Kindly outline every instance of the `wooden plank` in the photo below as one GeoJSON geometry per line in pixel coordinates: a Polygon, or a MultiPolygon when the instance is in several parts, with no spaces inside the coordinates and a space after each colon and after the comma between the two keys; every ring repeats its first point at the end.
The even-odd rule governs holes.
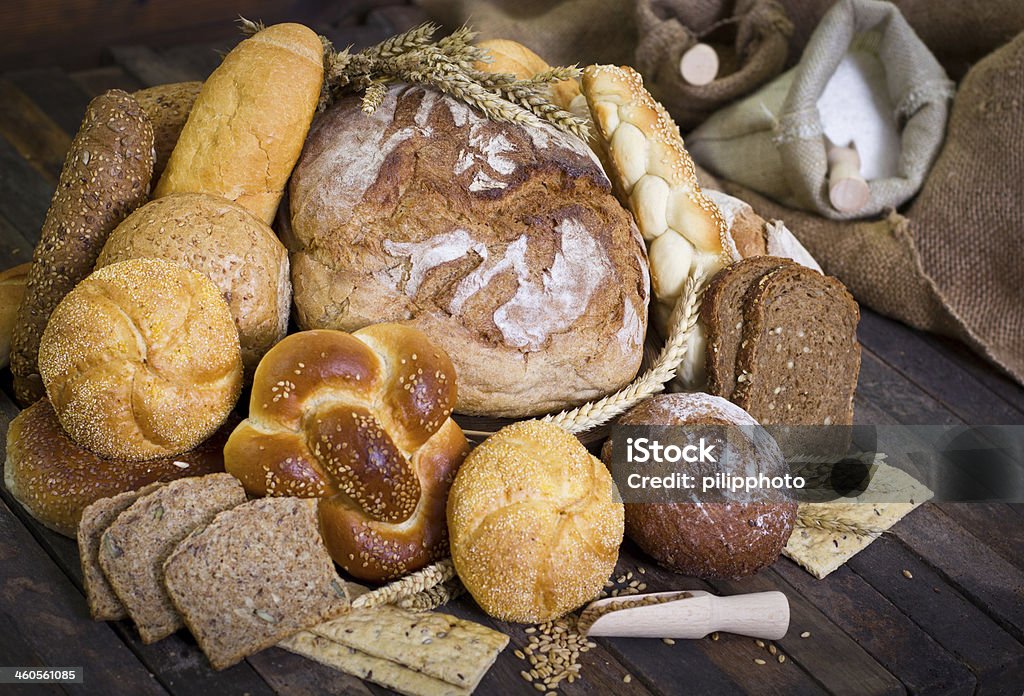
{"type": "Polygon", "coordinates": [[[203,44],[193,44],[165,49],[159,51],[160,58],[166,63],[183,74],[188,75],[191,80],[205,80],[222,62],[223,58],[243,37],[239,34],[237,40],[203,44]]]}
{"type": "Polygon", "coordinates": [[[942,513],[954,520],[962,527],[975,536],[983,540],[988,547],[1019,568],[1024,569],[1024,526],[1015,519],[1018,511],[1004,503],[966,502],[945,502],[936,504],[942,513]]]}
{"type": "MultiPolygon", "coordinates": [[[[774,564],[773,569],[801,595],[812,602],[906,686],[908,692],[932,694],[936,696],[969,695],[975,692],[976,679],[969,669],[900,611],[884,596],[846,566],[836,569],[824,582],[815,579],[794,563],[786,559],[774,564]]],[[[896,574],[903,577],[899,569],[896,574]]]]}
{"type": "Polygon", "coordinates": [[[166,62],[157,51],[149,47],[132,45],[111,47],[110,52],[116,63],[124,69],[127,73],[147,87],[161,84],[188,81],[196,78],[192,73],[166,62]]]}
{"type": "Polygon", "coordinates": [[[34,247],[21,235],[10,221],[0,213],[0,255],[4,259],[1,270],[26,262],[31,261],[34,247]]]}
{"type": "Polygon", "coordinates": [[[1024,646],[1007,633],[924,562],[890,535],[884,535],[847,563],[850,569],[865,580],[934,640],[965,664],[977,678],[979,695],[1015,693],[1024,688],[1020,675],[1024,675],[1024,646]],[[908,579],[902,573],[908,570],[913,577],[908,579]]]}
{"type": "Polygon", "coordinates": [[[118,65],[112,65],[76,72],[70,75],[71,79],[90,97],[95,97],[110,89],[121,89],[128,92],[133,92],[144,87],[138,80],[131,76],[118,65]]]}
{"type": "Polygon", "coordinates": [[[26,240],[34,246],[38,241],[41,228],[55,187],[43,179],[39,172],[29,165],[6,139],[0,136],[0,212],[22,236],[26,240]]]}
{"type": "Polygon", "coordinates": [[[24,93],[6,78],[0,78],[0,134],[10,142],[21,156],[52,185],[56,183],[71,142],[70,136],[50,118],[24,93]]]}
{"type": "Polygon", "coordinates": [[[1007,561],[940,511],[934,504],[924,504],[892,529],[894,535],[945,577],[949,582],[1018,640],[1024,640],[1024,571],[1007,561]]]}
{"type": "Polygon", "coordinates": [[[77,133],[90,99],[89,95],[62,70],[55,68],[42,68],[9,73],[6,76],[18,89],[26,95],[67,134],[72,136],[77,133]]]}
{"type": "Polygon", "coordinates": [[[983,358],[969,349],[964,343],[950,338],[935,335],[932,339],[932,345],[934,349],[956,361],[976,379],[1024,414],[1024,386],[1018,383],[1000,369],[989,363],[983,358]]]}
{"type": "MultiPolygon", "coordinates": [[[[7,667],[15,667],[35,669],[44,669],[49,667],[32,647],[28,645],[20,634],[15,623],[7,616],[5,608],[0,613],[0,664],[7,667]]],[[[4,694],[32,696],[39,694],[62,694],[66,693],[58,684],[24,684],[20,685],[6,684],[2,686],[4,694]]]]}
{"type": "Polygon", "coordinates": [[[775,643],[787,657],[809,673],[830,693],[840,695],[874,696],[906,693],[901,681],[889,671],[825,614],[817,604],[838,599],[827,596],[814,602],[798,593],[772,569],[766,569],[753,576],[739,580],[717,580],[710,582],[720,594],[730,594],[777,590],[783,591],[789,599],[791,612],[790,628],[786,636],[775,643]],[[809,631],[815,640],[799,638],[804,631],[809,631]]]}

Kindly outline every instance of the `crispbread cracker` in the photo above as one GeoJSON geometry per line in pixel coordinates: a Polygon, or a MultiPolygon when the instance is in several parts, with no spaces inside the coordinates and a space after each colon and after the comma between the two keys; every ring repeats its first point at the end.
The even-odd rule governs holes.
{"type": "Polygon", "coordinates": [[[415,613],[389,605],[363,610],[355,610],[335,620],[313,627],[310,632],[375,657],[390,660],[437,679],[472,690],[508,642],[508,636],[483,626],[448,615],[434,612],[415,613]]]}
{"type": "MultiPolygon", "coordinates": [[[[904,471],[880,462],[872,475],[867,490],[856,498],[842,498],[835,502],[801,503],[798,511],[862,525],[869,529],[887,530],[917,507],[932,497],[933,492],[904,471]]],[[[818,579],[823,579],[869,545],[876,537],[872,535],[861,535],[802,526],[795,529],[783,551],[784,555],[792,559],[818,579]]]]}
{"type": "Polygon", "coordinates": [[[415,671],[397,663],[368,655],[351,647],[345,646],[312,633],[303,631],[282,641],[278,646],[348,674],[373,682],[407,696],[468,696],[472,690],[451,684],[415,671]]]}

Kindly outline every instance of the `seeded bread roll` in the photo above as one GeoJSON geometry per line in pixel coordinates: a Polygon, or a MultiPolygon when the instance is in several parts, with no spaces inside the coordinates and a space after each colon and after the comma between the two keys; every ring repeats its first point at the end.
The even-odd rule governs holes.
{"type": "Polygon", "coordinates": [[[268,224],[272,222],[286,183],[301,150],[319,99],[323,78],[323,45],[315,32],[299,24],[278,24],[265,29],[238,44],[204,83],[154,193],[155,198],[182,192],[200,192],[223,196],[242,205],[268,224]]]}
{"type": "Polygon", "coordinates": [[[159,85],[134,92],[134,96],[148,116],[153,128],[154,134],[155,159],[153,173],[153,181],[158,181],[165,168],[203,83],[199,81],[192,81],[159,85]]]}
{"type": "Polygon", "coordinates": [[[118,226],[110,236],[97,262],[97,268],[133,258],[159,258],[179,263],[206,276],[219,288],[228,304],[238,330],[243,362],[250,375],[265,352],[286,335],[291,298],[288,253],[271,228],[244,208],[223,198],[206,194],[183,193],[170,195],[150,202],[137,210],[118,226]]]}
{"type": "Polygon", "coordinates": [[[136,259],[103,267],[81,282],[54,310],[40,344],[39,361],[41,376],[59,421],[75,442],[103,457],[140,460],[171,456],[191,449],[210,436],[226,419],[238,397],[242,380],[242,365],[237,332],[228,307],[216,286],[204,276],[166,260],[136,259]]]}
{"type": "Polygon", "coordinates": [[[119,90],[112,90],[91,100],[79,131],[70,147],[35,250],[24,298],[19,308],[11,349],[11,366],[16,396],[24,406],[45,395],[37,364],[40,340],[52,311],[70,290],[90,273],[109,233],[148,197],[154,157],[153,130],[141,106],[129,95],[119,90]]]}
{"type": "MultiPolygon", "coordinates": [[[[792,531],[798,505],[779,489],[764,488],[717,495],[705,494],[692,501],[666,503],[627,503],[625,507],[626,534],[664,567],[686,575],[702,578],[739,578],[756,572],[777,559],[792,531]]],[[[672,465],[672,471],[694,474],[696,480],[722,473],[730,475],[756,476],[762,473],[769,477],[784,476],[787,471],[782,455],[774,440],[763,431],[751,430],[759,425],[749,414],[725,399],[701,393],[656,395],[619,418],[618,424],[625,426],[723,426],[728,428],[729,457],[724,456],[721,446],[716,462],[672,465]]],[[[684,427],[658,429],[660,445],[681,447],[692,443],[684,427]]],[[[610,464],[615,441],[609,439],[604,446],[603,457],[610,464]]]]}
{"type": "Polygon", "coordinates": [[[454,482],[447,505],[452,557],[460,579],[479,605],[490,615],[506,621],[537,623],[558,617],[597,597],[614,568],[623,535],[623,507],[616,501],[615,485],[607,469],[572,435],[555,425],[539,421],[520,421],[498,431],[470,453],[454,482]]]}
{"type": "Polygon", "coordinates": [[[8,365],[11,348],[11,340],[17,318],[18,308],[24,296],[28,276],[31,264],[26,263],[8,269],[0,273],[0,369],[8,365]]]}
{"type": "Polygon", "coordinates": [[[255,374],[248,418],[237,427],[225,447],[225,466],[254,495],[317,497],[320,527],[331,556],[348,574],[376,582],[398,577],[446,556],[448,551],[445,506],[451,482],[469,447],[463,433],[450,416],[457,398],[456,373],[447,355],[417,330],[396,324],[379,324],[350,334],[329,330],[303,332],[286,337],[265,355],[255,374]]]}
{"type": "Polygon", "coordinates": [[[509,124],[489,120],[460,102],[429,89],[396,84],[371,116],[363,113],[358,95],[344,97],[317,119],[290,184],[291,230],[281,232],[291,252],[296,317],[301,328],[330,328],[351,331],[379,322],[403,322],[421,330],[451,357],[459,376],[459,411],[470,414],[517,417],[549,412],[598,398],[629,383],[639,368],[647,322],[648,270],[644,247],[630,216],[612,196],[608,180],[585,143],[546,124],[509,124]]]}
{"type": "Polygon", "coordinates": [[[144,643],[150,644],[170,635],[184,625],[164,587],[163,564],[181,541],[193,531],[209,525],[218,513],[246,502],[245,493],[238,481],[228,474],[219,473],[199,478],[194,477],[170,482],[142,496],[121,512],[101,536],[98,554],[99,563],[111,587],[135,624],[144,643]]]}
{"type": "Polygon", "coordinates": [[[143,486],[149,483],[223,471],[223,447],[231,428],[226,426],[196,448],[173,457],[141,462],[102,458],[75,443],[62,428],[48,400],[44,397],[19,414],[9,425],[4,476],[6,487],[29,513],[47,527],[66,536],[73,537],[83,510],[94,501],[143,486]]]}

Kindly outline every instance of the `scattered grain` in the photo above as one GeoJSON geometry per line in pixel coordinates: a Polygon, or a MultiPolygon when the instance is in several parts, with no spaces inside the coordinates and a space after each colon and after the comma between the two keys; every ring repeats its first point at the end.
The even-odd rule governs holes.
{"type": "Polygon", "coordinates": [[[632,680],[632,676],[629,674],[627,674],[623,676],[623,682],[626,683],[630,683],[632,680]]]}
{"type": "Polygon", "coordinates": [[[674,639],[668,638],[662,638],[662,642],[666,644],[667,645],[674,645],[675,643],[674,639]]]}
{"type": "Polygon", "coordinates": [[[763,665],[767,664],[765,660],[760,658],[756,658],[755,660],[754,658],[754,662],[759,665],[763,665]]]}
{"type": "Polygon", "coordinates": [[[912,579],[913,577],[912,573],[909,570],[905,569],[902,572],[903,576],[909,579],[912,579]]]}
{"type": "Polygon", "coordinates": [[[786,656],[785,655],[780,653],[777,657],[777,659],[780,664],[785,662],[786,658],[786,656]]]}
{"type": "Polygon", "coordinates": [[[808,638],[811,636],[811,632],[807,631],[805,631],[800,634],[800,638],[804,639],[808,638]]]}

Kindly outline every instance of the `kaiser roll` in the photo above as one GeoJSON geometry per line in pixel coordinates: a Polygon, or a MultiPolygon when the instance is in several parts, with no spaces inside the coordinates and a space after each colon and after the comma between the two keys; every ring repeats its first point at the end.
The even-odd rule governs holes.
{"type": "Polygon", "coordinates": [[[79,283],[54,310],[41,341],[39,355],[40,374],[59,421],[75,442],[103,457],[138,460],[170,456],[189,450],[205,440],[226,420],[240,392],[242,368],[237,332],[228,307],[216,286],[202,274],[161,259],[137,259],[106,266],[79,283]]]}
{"type": "Polygon", "coordinates": [[[445,353],[415,329],[393,324],[372,326],[351,334],[330,330],[316,330],[290,335],[267,353],[256,370],[248,418],[235,429],[225,446],[225,467],[253,494],[320,498],[318,512],[323,539],[335,562],[354,577],[374,581],[390,579],[420,568],[448,554],[445,507],[451,482],[469,447],[461,429],[449,418],[456,401],[455,370],[445,353]]]}
{"type": "MultiPolygon", "coordinates": [[[[686,502],[656,503],[625,503],[626,534],[661,565],[682,574],[703,578],[737,578],[749,575],[774,562],[789,538],[798,506],[783,489],[756,488],[748,492],[689,493],[686,502]]],[[[725,426],[720,432],[727,438],[728,456],[723,455],[721,446],[715,462],[671,464],[673,471],[692,474],[697,482],[720,473],[745,476],[784,476],[787,471],[781,452],[773,439],[741,408],[724,399],[701,393],[677,393],[656,396],[638,405],[619,419],[619,426],[725,426]]],[[[658,428],[659,443],[665,446],[695,444],[698,437],[716,432],[707,428],[658,428]]],[[[602,457],[611,465],[615,431],[605,444],[602,457]]]]}
{"type": "Polygon", "coordinates": [[[472,414],[519,417],[577,405],[624,386],[634,377],[640,364],[647,320],[648,272],[645,249],[630,215],[616,202],[607,179],[585,143],[546,124],[512,124],[489,120],[460,102],[427,88],[395,85],[372,115],[363,113],[359,96],[345,96],[315,122],[290,185],[291,229],[282,233],[291,252],[296,314],[300,327],[353,330],[378,322],[402,322],[420,329],[451,357],[459,376],[459,411],[472,414]]]}
{"type": "Polygon", "coordinates": [[[62,428],[48,400],[43,398],[19,414],[9,425],[4,478],[7,488],[29,513],[47,527],[65,536],[74,537],[83,511],[94,502],[159,481],[163,482],[190,476],[199,476],[224,470],[222,451],[229,430],[225,427],[194,449],[171,457],[142,461],[105,459],[76,444],[62,428]]]}
{"type": "Polygon", "coordinates": [[[504,427],[470,453],[455,479],[447,505],[452,557],[460,579],[479,605],[490,615],[503,620],[537,623],[558,617],[597,597],[614,568],[623,536],[623,506],[618,502],[613,479],[601,461],[591,455],[575,437],[554,424],[538,421],[523,421],[504,427]]]}
{"type": "Polygon", "coordinates": [[[238,330],[243,362],[251,374],[264,353],[285,335],[290,308],[291,290],[287,252],[270,227],[241,206],[218,196],[194,193],[171,194],[150,202],[136,211],[117,227],[108,239],[97,262],[97,268],[133,258],[160,258],[175,262],[202,273],[217,285],[227,302],[238,330]]]}

